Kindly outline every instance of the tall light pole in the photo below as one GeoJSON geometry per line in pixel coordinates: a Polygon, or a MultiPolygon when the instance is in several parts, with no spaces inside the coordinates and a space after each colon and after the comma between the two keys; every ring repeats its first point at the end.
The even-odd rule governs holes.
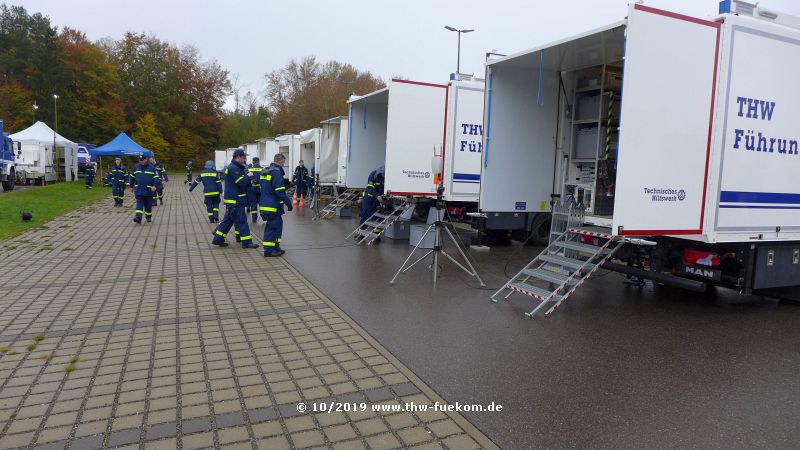
{"type": "Polygon", "coordinates": [[[458,36],[458,46],[457,67],[456,74],[460,74],[460,50],[461,34],[473,32],[475,29],[466,29],[460,30],[450,26],[445,26],[444,28],[450,31],[457,32],[458,36]]]}
{"type": "Polygon", "coordinates": [[[59,97],[57,94],[53,94],[52,96],[54,100],[54,115],[55,113],[54,122],[54,126],[55,126],[54,130],[57,134],[58,127],[58,123],[57,118],[58,120],[57,111],[57,101],[59,97]]]}
{"type": "MultiPolygon", "coordinates": [[[[56,148],[56,140],[58,123],[57,120],[57,101],[59,97],[57,94],[53,94],[52,96],[54,100],[54,129],[53,142],[52,155],[54,163],[55,165],[56,161],[56,157],[57,153],[56,148]]],[[[57,180],[59,172],[56,167],[54,171],[56,178],[57,180]]],[[[66,177],[66,155],[65,158],[65,165],[64,169],[65,173],[65,179],[66,177]]]]}
{"type": "Polygon", "coordinates": [[[34,123],[36,122],[36,113],[39,107],[36,103],[35,100],[32,106],[33,115],[34,123]]]}

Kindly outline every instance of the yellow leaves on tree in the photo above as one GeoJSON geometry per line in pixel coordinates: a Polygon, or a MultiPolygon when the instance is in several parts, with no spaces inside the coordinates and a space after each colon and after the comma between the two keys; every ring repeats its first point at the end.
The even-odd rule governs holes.
{"type": "Polygon", "coordinates": [[[157,158],[163,158],[167,156],[168,147],[168,143],[161,134],[158,128],[155,117],[152,114],[148,113],[137,120],[135,130],[132,137],[139,144],[155,153],[157,158]]]}

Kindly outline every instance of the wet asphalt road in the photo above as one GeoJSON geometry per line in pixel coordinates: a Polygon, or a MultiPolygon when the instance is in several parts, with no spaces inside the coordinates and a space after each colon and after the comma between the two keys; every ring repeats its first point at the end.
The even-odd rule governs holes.
{"type": "MultiPolygon", "coordinates": [[[[800,439],[800,305],[747,296],[723,290],[712,297],[649,284],[643,288],[628,287],[618,274],[600,271],[549,319],[526,320],[522,314],[534,304],[518,294],[509,302],[493,305],[487,300],[492,291],[476,289],[477,283],[446,261],[436,291],[432,287],[432,276],[423,265],[410,270],[393,288],[388,283],[411,249],[406,243],[389,240],[367,248],[347,246],[343,239],[358,222],[342,218],[312,223],[310,210],[286,215],[284,242],[289,262],[450,403],[502,404],[503,412],[466,412],[464,416],[505,449],[586,447],[661,448],[667,447],[744,448],[760,447],[783,448],[795,447],[800,439]]],[[[511,275],[542,249],[515,245],[472,254],[487,285],[496,288],[505,281],[504,269],[511,275]]]]}

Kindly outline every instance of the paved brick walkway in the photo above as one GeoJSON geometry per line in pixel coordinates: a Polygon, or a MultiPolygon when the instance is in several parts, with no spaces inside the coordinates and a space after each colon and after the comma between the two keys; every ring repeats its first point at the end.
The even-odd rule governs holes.
{"type": "Polygon", "coordinates": [[[0,243],[0,262],[3,272],[0,318],[0,449],[15,448],[264,448],[458,448],[493,447],[492,443],[458,414],[437,412],[372,412],[372,405],[430,404],[443,401],[388,352],[280,258],[264,259],[258,250],[212,248],[209,242],[213,225],[207,222],[201,192],[188,193],[180,182],[167,184],[166,205],[155,208],[153,225],[134,225],[129,191],[124,209],[111,208],[111,200],[82,208],[36,230],[0,243]],[[309,407],[334,401],[369,405],[367,411],[323,413],[298,412],[298,401],[309,407]]]}

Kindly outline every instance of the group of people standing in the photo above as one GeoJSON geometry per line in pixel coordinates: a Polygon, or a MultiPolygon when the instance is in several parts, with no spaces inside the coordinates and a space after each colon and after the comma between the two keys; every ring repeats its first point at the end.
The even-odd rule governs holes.
{"type": "Polygon", "coordinates": [[[213,234],[212,244],[224,247],[229,245],[226,241],[228,233],[234,228],[235,239],[244,248],[259,248],[253,242],[247,219],[248,212],[255,224],[259,215],[266,223],[262,245],[264,257],[277,257],[286,253],[280,246],[282,238],[284,206],[290,212],[293,208],[292,201],[286,193],[286,186],[284,182],[284,171],[285,157],[281,154],[276,154],[268,167],[262,168],[259,158],[253,158],[252,164],[245,168],[246,154],[241,148],[234,151],[232,160],[221,176],[216,172],[213,161],[207,161],[202,173],[191,183],[190,191],[202,182],[206,206],[211,222],[220,221],[213,234]],[[225,213],[221,221],[217,218],[220,195],[226,207],[225,213]]]}
{"type": "MultiPolygon", "coordinates": [[[[222,173],[218,172],[213,161],[206,161],[201,172],[193,179],[191,160],[186,165],[186,182],[190,192],[202,183],[209,222],[219,224],[213,232],[212,244],[224,247],[229,245],[225,239],[233,227],[236,240],[245,248],[259,248],[253,241],[247,218],[248,213],[256,224],[259,216],[266,222],[262,245],[264,257],[277,257],[286,253],[281,247],[283,228],[282,216],[286,210],[292,211],[294,206],[305,206],[308,191],[314,186],[314,177],[301,160],[295,170],[292,179],[296,187],[294,197],[290,198],[285,191],[290,183],[285,178],[284,166],[286,161],[284,154],[276,154],[268,167],[262,167],[258,157],[254,157],[251,164],[245,166],[247,154],[241,148],[233,152],[233,159],[222,173]],[[220,203],[225,203],[226,210],[220,221],[220,203]]],[[[116,158],[110,172],[110,178],[115,208],[123,206],[125,188],[130,187],[134,192],[136,203],[134,222],[139,224],[153,221],[153,207],[163,203],[164,183],[168,181],[168,176],[163,165],[152,157],[141,156],[138,163],[129,171],[123,164],[121,158],[116,158]]],[[[86,178],[94,176],[93,164],[91,170],[87,167],[86,178]]]]}
{"type": "MultiPolygon", "coordinates": [[[[164,182],[168,181],[168,176],[165,167],[153,157],[140,156],[138,163],[129,171],[123,164],[120,157],[115,158],[114,163],[109,172],[112,191],[112,197],[114,201],[114,207],[123,207],[125,188],[130,187],[134,192],[136,203],[134,222],[141,224],[143,216],[147,222],[152,222],[152,206],[163,205],[164,182]]],[[[86,163],[84,174],[87,188],[91,188],[94,181],[96,163],[90,161],[86,163]]]]}

